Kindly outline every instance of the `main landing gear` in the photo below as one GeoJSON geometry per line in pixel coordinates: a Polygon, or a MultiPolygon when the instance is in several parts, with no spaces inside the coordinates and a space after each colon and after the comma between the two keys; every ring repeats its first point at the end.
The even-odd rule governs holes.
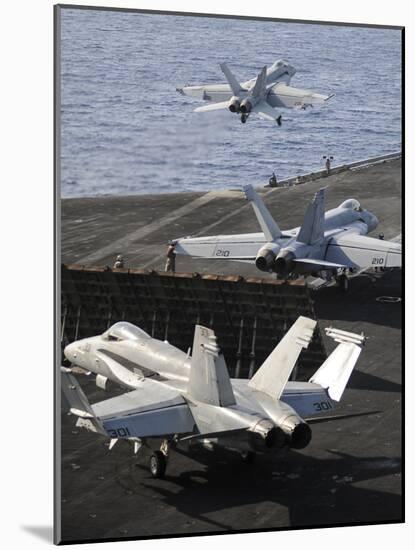
{"type": "Polygon", "coordinates": [[[155,478],[164,478],[169,454],[170,444],[168,440],[163,440],[160,446],[160,450],[156,450],[151,454],[149,463],[151,475],[155,478]]]}
{"type": "Polygon", "coordinates": [[[154,451],[150,458],[150,469],[151,475],[155,478],[162,478],[164,477],[167,464],[166,456],[160,451],[154,451]]]}
{"type": "Polygon", "coordinates": [[[249,115],[244,113],[242,113],[241,116],[241,121],[242,123],[246,123],[247,120],[249,115]]]}
{"type": "Polygon", "coordinates": [[[339,287],[343,292],[347,293],[349,289],[349,279],[345,271],[343,271],[340,275],[336,275],[335,278],[336,282],[339,287]]]}

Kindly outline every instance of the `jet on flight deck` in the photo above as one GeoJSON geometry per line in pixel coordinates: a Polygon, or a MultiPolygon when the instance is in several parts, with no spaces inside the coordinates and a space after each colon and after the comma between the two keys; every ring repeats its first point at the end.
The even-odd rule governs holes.
{"type": "Polygon", "coordinates": [[[299,317],[251,379],[231,379],[223,355],[219,349],[214,331],[196,324],[192,352],[186,354],[168,343],[154,339],[141,329],[127,322],[118,322],[101,335],[77,341],[66,346],[64,354],[78,372],[95,373],[97,385],[104,389],[109,380],[127,389],[126,393],[91,405],[70,368],[61,367],[62,388],[70,412],[78,417],[77,425],[110,439],[110,448],[120,439],[132,441],[135,453],[143,446],[151,447],[151,440],[162,440],[160,450],[152,451],[150,459],[150,469],[153,477],[164,477],[170,447],[201,445],[211,450],[221,446],[241,454],[245,461],[252,462],[256,453],[277,453],[288,448],[300,449],[308,446],[312,435],[309,423],[336,418],[329,415],[315,417],[321,413],[331,413],[335,405],[341,398],[365,340],[364,336],[328,327],[325,332],[339,344],[308,382],[288,381],[303,348],[307,348],[312,338],[317,321],[304,317],[299,317]]]}
{"type": "Polygon", "coordinates": [[[254,263],[259,270],[266,272],[273,272],[282,278],[287,278],[295,274],[319,276],[326,279],[334,276],[339,284],[344,290],[348,289],[347,270],[374,267],[388,268],[401,267],[401,244],[366,236],[366,234],[375,229],[379,222],[374,214],[362,208],[359,202],[352,198],[345,201],[336,208],[325,211],[325,189],[320,189],[307,207],[302,225],[290,230],[282,231],[277,224],[263,202],[252,186],[248,185],[243,188],[247,200],[251,203],[262,231],[257,233],[200,237],[186,237],[172,240],[176,254],[196,257],[254,263]]]}
{"type": "Polygon", "coordinates": [[[265,65],[256,78],[247,81],[240,84],[225,62],[220,65],[228,84],[212,84],[196,86],[187,86],[177,89],[181,94],[213,102],[208,105],[196,108],[195,112],[200,112],[227,109],[232,112],[240,115],[241,122],[245,123],[251,114],[255,114],[266,120],[275,121],[280,127],[282,118],[276,109],[285,108],[292,108],[305,109],[314,105],[323,103],[334,95],[324,95],[293,87],[289,85],[292,77],[297,70],[285,60],[279,60],[267,69],[265,65]]]}

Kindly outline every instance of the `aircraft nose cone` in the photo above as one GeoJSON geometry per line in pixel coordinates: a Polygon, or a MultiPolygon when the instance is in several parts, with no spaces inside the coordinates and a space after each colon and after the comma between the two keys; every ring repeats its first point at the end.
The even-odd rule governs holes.
{"type": "Polygon", "coordinates": [[[73,362],[76,360],[77,354],[77,347],[75,343],[72,343],[67,345],[64,349],[64,355],[69,361],[73,362]]]}

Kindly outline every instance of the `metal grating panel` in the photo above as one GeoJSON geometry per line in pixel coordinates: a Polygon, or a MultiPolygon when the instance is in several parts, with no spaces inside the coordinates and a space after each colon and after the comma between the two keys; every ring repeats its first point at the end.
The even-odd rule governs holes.
{"type": "MultiPolygon", "coordinates": [[[[139,326],[157,339],[166,339],[172,344],[185,351],[192,345],[194,324],[207,325],[215,330],[219,344],[224,353],[231,376],[250,377],[262,363],[300,314],[315,318],[312,302],[306,285],[300,280],[286,282],[269,279],[183,273],[168,273],[142,270],[98,268],[73,265],[62,265],[62,347],[73,340],[101,333],[116,321],[126,320],[139,326]]],[[[318,327],[310,347],[300,357],[298,368],[298,378],[307,379],[327,357],[318,327]]]]}

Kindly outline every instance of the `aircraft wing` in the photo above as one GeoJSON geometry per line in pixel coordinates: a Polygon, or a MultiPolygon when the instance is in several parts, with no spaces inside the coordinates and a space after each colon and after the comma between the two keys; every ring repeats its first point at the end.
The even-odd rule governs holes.
{"type": "Polygon", "coordinates": [[[179,255],[186,255],[195,257],[246,262],[254,263],[258,251],[266,242],[263,233],[251,233],[253,234],[229,235],[223,235],[208,237],[189,237],[183,238],[173,241],[175,245],[175,253],[179,255]]]}
{"type": "Polygon", "coordinates": [[[278,117],[278,113],[264,100],[262,100],[253,107],[252,112],[256,114],[261,118],[265,120],[269,120],[275,122],[278,117]]]}
{"type": "Polygon", "coordinates": [[[162,383],[143,378],[139,388],[130,392],[90,405],[78,382],[73,376],[66,373],[62,373],[63,390],[71,406],[70,412],[80,417],[76,424],[114,439],[120,438],[143,437],[158,437],[192,432],[195,424],[193,417],[186,402],[179,392],[166,386],[162,383]]]}
{"type": "Polygon", "coordinates": [[[181,87],[176,89],[180,94],[202,100],[215,102],[219,102],[223,101],[228,100],[232,97],[232,92],[230,86],[227,84],[205,84],[207,85],[191,86],[187,86],[181,87]]]}
{"type": "Polygon", "coordinates": [[[84,422],[84,426],[91,431],[98,433],[102,435],[107,435],[102,424],[95,416],[91,406],[86,396],[75,377],[68,371],[70,370],[63,367],[61,369],[61,382],[62,404],[62,409],[67,412],[79,417],[78,421],[81,420],[84,422]]]}
{"type": "Polygon", "coordinates": [[[327,269],[337,269],[346,268],[348,265],[331,262],[326,261],[318,259],[308,258],[298,258],[294,259],[294,263],[299,264],[303,266],[305,271],[309,270],[310,272],[315,271],[327,269]]]}
{"type": "Polygon", "coordinates": [[[281,81],[273,86],[267,98],[272,107],[281,107],[292,108],[296,107],[301,108],[311,105],[321,104],[329,100],[335,94],[326,95],[315,93],[309,90],[301,89],[289,86],[281,81]]]}
{"type": "Polygon", "coordinates": [[[227,109],[229,105],[229,101],[222,101],[224,102],[215,103],[198,107],[193,111],[198,112],[204,112],[218,110],[223,109],[227,109]]]}
{"type": "Polygon", "coordinates": [[[325,259],[326,261],[345,265],[352,268],[385,267],[401,267],[402,263],[402,249],[401,244],[356,234],[334,236],[328,243],[325,259]]]}

